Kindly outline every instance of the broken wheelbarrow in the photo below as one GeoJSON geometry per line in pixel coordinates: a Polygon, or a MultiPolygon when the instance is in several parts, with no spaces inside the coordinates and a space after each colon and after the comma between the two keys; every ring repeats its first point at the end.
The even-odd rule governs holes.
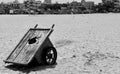
{"type": "Polygon", "coordinates": [[[52,65],[56,63],[57,56],[57,52],[55,48],[49,38],[50,35],[53,31],[54,24],[51,28],[44,29],[42,28],[37,28],[38,25],[37,24],[34,28],[30,28],[28,31],[20,41],[13,51],[11,53],[7,58],[7,59],[3,61],[6,63],[11,63],[16,64],[27,65],[32,61],[35,59],[36,59],[39,64],[43,63],[48,65],[52,65]]]}

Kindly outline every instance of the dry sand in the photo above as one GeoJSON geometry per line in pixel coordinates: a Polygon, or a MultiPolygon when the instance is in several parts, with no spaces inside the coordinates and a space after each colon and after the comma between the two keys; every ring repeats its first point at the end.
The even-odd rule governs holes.
{"type": "Polygon", "coordinates": [[[115,14],[109,13],[111,14],[88,14],[82,15],[84,14],[78,15],[29,15],[1,15],[0,18],[0,74],[51,74],[120,74],[120,14],[115,14]],[[55,24],[55,29],[50,38],[55,46],[57,50],[58,54],[57,64],[53,66],[48,66],[28,67],[17,67],[13,65],[12,66],[8,64],[6,65],[3,61],[11,52],[22,37],[27,31],[29,28],[34,27],[35,24],[39,24],[39,28],[40,27],[44,28],[49,27],[53,24],[55,24]]]}

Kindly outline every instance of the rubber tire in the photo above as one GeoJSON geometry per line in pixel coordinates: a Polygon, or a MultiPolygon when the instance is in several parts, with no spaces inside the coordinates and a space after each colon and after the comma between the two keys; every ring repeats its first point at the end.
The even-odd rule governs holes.
{"type": "Polygon", "coordinates": [[[48,65],[54,65],[56,63],[57,57],[57,52],[55,48],[53,47],[49,47],[45,49],[44,50],[42,56],[42,58],[43,64],[48,65]],[[52,62],[47,62],[46,57],[47,53],[51,50],[52,50],[54,54],[54,58],[53,58],[52,62]]]}

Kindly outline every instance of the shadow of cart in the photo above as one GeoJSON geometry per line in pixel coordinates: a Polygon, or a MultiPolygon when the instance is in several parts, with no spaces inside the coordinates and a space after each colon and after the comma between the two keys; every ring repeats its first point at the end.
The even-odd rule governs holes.
{"type": "Polygon", "coordinates": [[[19,71],[20,73],[24,73],[29,74],[31,72],[41,71],[54,68],[56,67],[57,63],[56,63],[53,65],[43,65],[45,64],[38,65],[37,63],[35,64],[36,63],[32,64],[31,62],[31,64],[27,66],[15,64],[13,64],[5,66],[5,68],[15,71],[19,71]]]}

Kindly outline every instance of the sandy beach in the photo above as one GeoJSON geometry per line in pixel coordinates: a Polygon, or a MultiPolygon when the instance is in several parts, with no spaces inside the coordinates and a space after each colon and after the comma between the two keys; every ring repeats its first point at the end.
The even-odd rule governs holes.
{"type": "Polygon", "coordinates": [[[90,14],[70,15],[0,15],[0,74],[120,74],[120,14],[108,13],[110,14],[90,14]],[[52,26],[52,24],[56,24],[53,32],[50,37],[51,40],[57,50],[58,56],[57,60],[57,64],[52,66],[47,66],[27,67],[17,67],[13,65],[7,64],[6,64],[2,61],[5,60],[9,55],[18,43],[20,40],[29,29],[35,26],[35,24],[39,24],[38,28],[48,28],[52,26]]]}

